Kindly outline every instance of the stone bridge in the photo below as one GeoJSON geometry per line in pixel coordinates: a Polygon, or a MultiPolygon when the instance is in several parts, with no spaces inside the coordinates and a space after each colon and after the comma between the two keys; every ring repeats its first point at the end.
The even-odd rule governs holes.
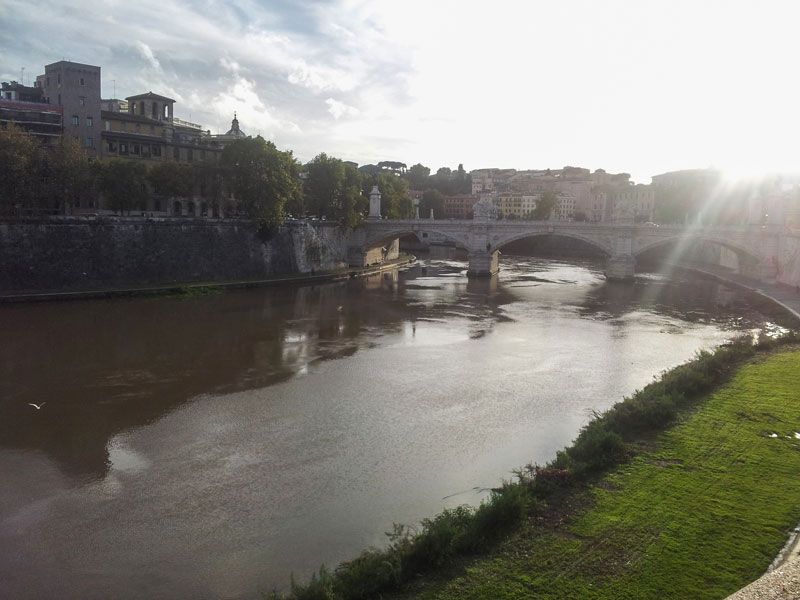
{"type": "Polygon", "coordinates": [[[595,248],[608,259],[606,277],[613,279],[628,279],[634,276],[637,257],[646,251],[661,246],[672,245],[677,259],[681,249],[699,241],[707,242],[727,248],[737,255],[740,273],[756,279],[774,279],[782,232],[772,227],[746,226],[734,227],[674,226],[653,226],[613,223],[591,223],[548,221],[520,221],[494,220],[489,218],[468,220],[441,220],[425,219],[391,220],[372,218],[352,232],[349,243],[351,264],[371,264],[380,261],[381,253],[386,254],[386,248],[395,249],[399,237],[413,234],[422,242],[439,239],[465,250],[469,256],[469,276],[491,276],[499,270],[498,256],[504,246],[517,240],[539,236],[557,236],[578,240],[595,248]]]}

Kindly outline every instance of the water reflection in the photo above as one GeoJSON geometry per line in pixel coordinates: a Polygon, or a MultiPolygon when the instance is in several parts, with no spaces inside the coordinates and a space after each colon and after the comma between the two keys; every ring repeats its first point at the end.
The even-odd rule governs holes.
{"type": "Polygon", "coordinates": [[[343,283],[241,291],[190,299],[166,298],[0,307],[0,476],[7,485],[0,488],[0,579],[16,597],[97,597],[111,589],[115,597],[251,597],[258,586],[284,585],[291,570],[301,573],[343,559],[365,545],[378,542],[393,520],[413,521],[449,505],[478,499],[477,493],[526,460],[545,460],[576,433],[590,408],[603,409],[662,370],[726,339],[733,331],[762,326],[766,319],[739,293],[710,282],[669,282],[658,276],[641,276],[632,286],[606,283],[599,265],[505,257],[501,277],[467,280],[464,262],[439,260],[343,283]],[[48,403],[38,412],[26,403],[48,403]]]}

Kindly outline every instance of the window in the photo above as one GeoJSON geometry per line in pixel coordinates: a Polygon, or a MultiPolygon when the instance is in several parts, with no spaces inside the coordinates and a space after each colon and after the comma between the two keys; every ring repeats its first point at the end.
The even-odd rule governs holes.
{"type": "Polygon", "coordinates": [[[117,143],[113,141],[109,141],[107,144],[108,152],[112,153],[116,153],[117,149],[117,143]]]}
{"type": "Polygon", "coordinates": [[[153,145],[152,148],[152,155],[160,157],[162,154],[160,145],[153,145]]]}
{"type": "Polygon", "coordinates": [[[193,151],[192,149],[188,149],[187,154],[187,160],[188,162],[192,162],[193,160],[193,151]]]}
{"type": "Polygon", "coordinates": [[[123,122],[121,126],[122,131],[127,131],[127,122],[123,122]]]}
{"type": "Polygon", "coordinates": [[[93,117],[86,117],[86,127],[89,128],[93,127],[93,117]]]}
{"type": "Polygon", "coordinates": [[[61,73],[57,74],[57,84],[60,85],[61,83],[61,73]]]}
{"type": "Polygon", "coordinates": [[[104,126],[106,131],[110,131],[111,129],[111,122],[109,121],[104,121],[104,126]]]}
{"type": "Polygon", "coordinates": [[[140,131],[140,124],[136,123],[135,126],[135,131],[138,132],[140,131]]]}
{"type": "Polygon", "coordinates": [[[159,199],[155,199],[154,202],[154,211],[161,211],[161,202],[159,199]]]}
{"type": "Polygon", "coordinates": [[[81,96],[79,99],[80,106],[85,106],[85,97],[81,96]]]}
{"type": "Polygon", "coordinates": [[[128,144],[126,143],[122,143],[122,141],[119,145],[119,154],[123,155],[127,155],[129,153],[128,150],[128,144]]]}
{"type": "Polygon", "coordinates": [[[138,144],[132,144],[131,147],[131,154],[138,155],[140,154],[140,145],[138,144]]]}
{"type": "Polygon", "coordinates": [[[179,161],[180,159],[180,151],[178,147],[175,147],[173,150],[173,156],[174,160],[179,161]]]}
{"type": "Polygon", "coordinates": [[[89,148],[93,148],[94,146],[92,137],[86,137],[85,140],[85,147],[89,148]]]}
{"type": "Polygon", "coordinates": [[[46,77],[46,86],[50,87],[50,78],[48,77],[46,77]]]}
{"type": "Polygon", "coordinates": [[[81,87],[85,85],[85,81],[83,77],[81,77],[79,82],[81,87]]]}
{"type": "Polygon", "coordinates": [[[58,105],[61,106],[61,95],[59,92],[58,97],[58,105]]]}
{"type": "Polygon", "coordinates": [[[72,125],[74,126],[78,126],[79,124],[79,119],[80,119],[78,115],[73,115],[72,118],[72,125]]]}

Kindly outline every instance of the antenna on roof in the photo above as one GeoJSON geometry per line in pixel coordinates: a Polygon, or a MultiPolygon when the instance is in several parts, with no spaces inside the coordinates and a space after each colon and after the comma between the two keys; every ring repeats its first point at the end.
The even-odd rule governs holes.
{"type": "Polygon", "coordinates": [[[24,87],[24,76],[25,66],[21,67],[21,73],[20,82],[24,87]]]}

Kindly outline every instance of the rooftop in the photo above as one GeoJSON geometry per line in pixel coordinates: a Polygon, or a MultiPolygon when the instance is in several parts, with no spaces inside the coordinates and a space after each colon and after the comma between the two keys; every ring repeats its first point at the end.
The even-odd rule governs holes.
{"type": "Polygon", "coordinates": [[[159,100],[174,103],[175,100],[149,91],[148,93],[142,94],[127,97],[126,99],[130,101],[133,100],[147,99],[154,100],[159,100]]]}

